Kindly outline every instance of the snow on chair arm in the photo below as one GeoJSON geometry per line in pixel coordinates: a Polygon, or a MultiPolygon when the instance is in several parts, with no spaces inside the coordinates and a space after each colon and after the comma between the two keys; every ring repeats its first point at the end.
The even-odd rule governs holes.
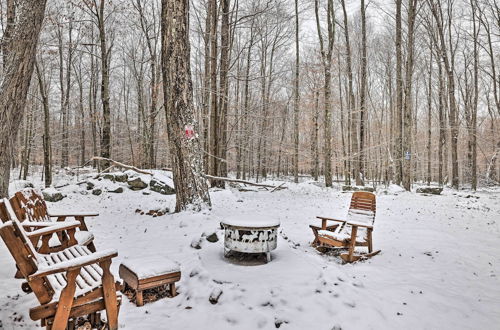
{"type": "Polygon", "coordinates": [[[317,216],[316,218],[323,220],[332,221],[344,223],[346,222],[345,220],[341,220],[327,217],[317,216]]]}
{"type": "Polygon", "coordinates": [[[36,237],[55,233],[67,230],[78,228],[81,224],[77,221],[66,221],[68,222],[60,223],[52,223],[52,225],[41,228],[27,233],[28,238],[29,237],[36,237]]]}
{"type": "Polygon", "coordinates": [[[115,258],[118,254],[117,250],[113,249],[109,249],[79,257],[52,265],[39,265],[38,271],[28,277],[28,280],[31,281],[37,278],[46,276],[58,273],[70,271],[79,268],[93,264],[99,263],[108,259],[115,258]]]}
{"type": "Polygon", "coordinates": [[[73,212],[71,213],[48,213],[49,217],[94,217],[99,216],[99,213],[93,212],[73,212]]]}

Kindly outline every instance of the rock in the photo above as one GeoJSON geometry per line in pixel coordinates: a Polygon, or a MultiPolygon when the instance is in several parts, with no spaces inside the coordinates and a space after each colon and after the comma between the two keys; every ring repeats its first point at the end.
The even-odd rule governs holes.
{"type": "Polygon", "coordinates": [[[142,191],[142,194],[145,195],[151,195],[151,192],[149,191],[142,191]]]}
{"type": "Polygon", "coordinates": [[[95,186],[95,184],[89,181],[86,183],[86,189],[88,190],[92,190],[95,186]]]}
{"type": "Polygon", "coordinates": [[[124,189],[123,191],[123,187],[117,187],[117,188],[112,190],[108,190],[108,192],[115,193],[123,193],[124,189]]]}
{"type": "Polygon", "coordinates": [[[98,188],[92,190],[92,194],[98,196],[102,194],[102,190],[98,188]]]}
{"type": "Polygon", "coordinates": [[[130,178],[126,181],[129,185],[131,190],[141,190],[147,187],[148,186],[146,182],[143,181],[141,177],[133,177],[135,178],[130,178]]]}
{"type": "Polygon", "coordinates": [[[49,189],[44,189],[42,192],[44,199],[49,202],[57,202],[61,200],[65,197],[62,193],[52,188],[47,188],[49,189]]]}
{"type": "Polygon", "coordinates": [[[210,234],[205,237],[207,241],[212,242],[210,243],[214,243],[218,241],[219,240],[217,235],[216,232],[214,232],[210,234]]]}
{"type": "Polygon", "coordinates": [[[128,174],[119,172],[114,174],[114,178],[116,182],[126,183],[128,179],[128,174]]]}
{"type": "Polygon", "coordinates": [[[115,182],[115,175],[113,174],[107,173],[101,176],[104,177],[102,178],[115,182]]]}
{"type": "Polygon", "coordinates": [[[215,288],[211,293],[209,297],[209,302],[212,304],[217,304],[219,299],[223,292],[220,288],[215,288]]]}
{"type": "Polygon", "coordinates": [[[194,238],[191,242],[190,246],[195,249],[201,249],[201,245],[202,241],[201,238],[194,238]]]}
{"type": "Polygon", "coordinates": [[[372,187],[364,186],[355,186],[345,185],[343,186],[342,187],[342,191],[360,191],[373,192],[376,190],[372,187]]]}
{"type": "Polygon", "coordinates": [[[16,186],[20,188],[20,189],[29,188],[34,188],[34,185],[30,182],[26,180],[19,180],[16,182],[16,186]]]}
{"type": "Polygon", "coordinates": [[[150,182],[150,190],[157,192],[161,194],[168,195],[175,194],[175,189],[167,184],[159,180],[153,178],[150,182]]]}
{"type": "Polygon", "coordinates": [[[437,187],[420,187],[422,188],[417,188],[416,192],[419,193],[427,194],[440,195],[443,190],[443,188],[437,187]]]}

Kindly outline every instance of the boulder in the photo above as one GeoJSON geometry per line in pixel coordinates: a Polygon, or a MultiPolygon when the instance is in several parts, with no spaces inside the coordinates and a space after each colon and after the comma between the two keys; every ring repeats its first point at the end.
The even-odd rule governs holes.
{"type": "Polygon", "coordinates": [[[168,195],[175,194],[175,189],[167,184],[167,183],[161,181],[153,178],[150,182],[150,190],[157,192],[164,195],[168,195]]]}
{"type": "Polygon", "coordinates": [[[42,192],[44,199],[49,202],[57,202],[63,199],[65,196],[60,192],[55,189],[51,188],[47,188],[49,189],[44,189],[42,192]]]}
{"type": "Polygon", "coordinates": [[[16,182],[16,186],[22,189],[27,188],[34,188],[34,185],[30,182],[26,180],[19,180],[16,182]]]}
{"type": "Polygon", "coordinates": [[[419,193],[427,194],[440,195],[443,190],[443,188],[437,187],[420,187],[422,188],[417,188],[416,192],[419,193]]]}
{"type": "Polygon", "coordinates": [[[105,179],[110,180],[114,182],[115,182],[115,175],[110,173],[105,173],[107,174],[103,174],[102,177],[105,179]]]}
{"type": "Polygon", "coordinates": [[[108,192],[115,193],[123,193],[124,189],[123,191],[123,187],[118,187],[115,189],[108,190],[108,192]]]}
{"type": "Polygon", "coordinates": [[[126,173],[118,172],[114,174],[114,178],[116,182],[126,183],[128,179],[128,175],[126,173]]]}
{"type": "Polygon", "coordinates": [[[98,188],[92,190],[92,194],[98,196],[102,194],[102,190],[98,188]]]}
{"type": "Polygon", "coordinates": [[[372,187],[364,186],[355,186],[345,185],[343,186],[342,187],[342,191],[360,191],[373,192],[376,190],[372,187]]]}
{"type": "Polygon", "coordinates": [[[133,178],[128,178],[127,182],[130,187],[128,187],[132,190],[141,190],[147,187],[148,185],[146,182],[145,183],[141,177],[135,177],[133,178]]]}

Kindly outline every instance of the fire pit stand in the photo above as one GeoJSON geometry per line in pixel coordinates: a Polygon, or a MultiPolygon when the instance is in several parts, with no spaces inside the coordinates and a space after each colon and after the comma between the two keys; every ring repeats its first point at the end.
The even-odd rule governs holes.
{"type": "Polygon", "coordinates": [[[225,220],[221,222],[221,226],[225,229],[224,250],[224,255],[226,258],[230,251],[235,251],[245,253],[266,253],[267,262],[271,262],[271,251],[277,248],[277,230],[280,225],[279,220],[272,219],[252,218],[250,219],[235,219],[225,220]]]}

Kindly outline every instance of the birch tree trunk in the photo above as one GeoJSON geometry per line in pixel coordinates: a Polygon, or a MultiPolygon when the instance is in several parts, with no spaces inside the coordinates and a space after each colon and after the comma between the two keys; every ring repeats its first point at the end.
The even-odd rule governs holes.
{"type": "Polygon", "coordinates": [[[211,206],[207,183],[203,176],[203,161],[198,134],[198,128],[194,118],[193,90],[191,78],[190,59],[189,24],[189,0],[162,0],[161,23],[161,57],[165,107],[168,133],[173,170],[173,177],[176,190],[176,212],[190,208],[199,211],[205,206],[211,206]]]}

